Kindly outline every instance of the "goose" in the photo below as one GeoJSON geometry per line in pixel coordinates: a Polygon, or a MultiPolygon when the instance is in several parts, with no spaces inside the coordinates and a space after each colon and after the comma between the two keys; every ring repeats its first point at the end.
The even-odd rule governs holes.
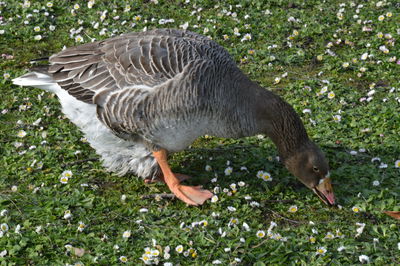
{"type": "Polygon", "coordinates": [[[30,72],[12,80],[15,85],[36,87],[56,94],[61,104],[63,113],[82,131],[90,144],[101,157],[104,168],[121,176],[130,173],[142,178],[147,182],[163,181],[176,197],[190,205],[201,205],[214,195],[200,186],[187,186],[180,183],[189,176],[173,172],[168,163],[168,154],[184,150],[197,138],[206,135],[228,138],[238,138],[260,134],[268,136],[276,146],[281,160],[288,170],[319,197],[326,205],[335,205],[335,200],[327,160],[318,146],[311,141],[300,118],[291,106],[280,97],[249,79],[239,68],[226,50],[209,38],[192,32],[173,29],[157,29],[149,31],[129,33],[103,40],[68,48],[48,58],[49,64],[36,67],[30,72]]]}

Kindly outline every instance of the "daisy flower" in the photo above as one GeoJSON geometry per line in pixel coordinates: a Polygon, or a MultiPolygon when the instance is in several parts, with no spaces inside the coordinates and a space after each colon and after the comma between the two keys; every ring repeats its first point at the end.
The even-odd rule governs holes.
{"type": "Polygon", "coordinates": [[[215,196],[212,196],[211,201],[213,203],[217,202],[219,199],[217,195],[213,195],[215,196]]]}
{"type": "Polygon", "coordinates": [[[227,167],[224,171],[225,175],[228,176],[232,174],[233,170],[233,168],[231,167],[227,167]]]}
{"type": "Polygon", "coordinates": [[[182,245],[179,245],[175,248],[176,252],[181,253],[185,250],[184,249],[182,245]]]}
{"type": "Polygon", "coordinates": [[[341,116],[339,115],[335,115],[334,114],[333,119],[335,122],[340,122],[341,120],[341,116]]]}
{"type": "Polygon", "coordinates": [[[396,160],[395,163],[395,168],[400,168],[400,160],[396,160]]]}
{"type": "Polygon", "coordinates": [[[348,62],[344,62],[342,65],[344,69],[345,68],[349,67],[350,64],[348,62]]]}
{"type": "Polygon", "coordinates": [[[373,181],[372,185],[373,183],[373,186],[379,186],[380,184],[381,183],[377,180],[373,181]]]}
{"type": "Polygon", "coordinates": [[[212,171],[212,167],[210,165],[206,165],[205,168],[206,171],[208,172],[212,171]]]}
{"type": "Polygon", "coordinates": [[[72,215],[70,210],[66,210],[64,213],[64,214],[63,218],[65,219],[69,219],[73,216],[72,215]]]}
{"type": "Polygon", "coordinates": [[[263,238],[265,236],[265,232],[263,230],[259,230],[256,234],[257,237],[259,238],[263,238]]]}
{"type": "Polygon", "coordinates": [[[20,130],[17,134],[18,137],[22,138],[26,136],[27,134],[24,130],[20,130]]]}
{"type": "Polygon", "coordinates": [[[272,181],[272,178],[270,174],[266,172],[264,172],[261,178],[265,181],[269,181],[268,182],[272,181]]]}
{"type": "Polygon", "coordinates": [[[310,244],[311,243],[315,243],[316,242],[316,238],[314,236],[310,236],[309,239],[310,244]]]}
{"type": "Polygon", "coordinates": [[[370,261],[369,257],[366,255],[360,255],[359,257],[359,261],[362,263],[369,263],[370,261]]]}
{"type": "Polygon", "coordinates": [[[0,225],[0,229],[2,232],[6,232],[10,229],[9,228],[8,224],[4,223],[0,225]]]}
{"type": "Polygon", "coordinates": [[[328,93],[328,97],[329,99],[333,99],[335,97],[335,93],[332,91],[328,93]]]}
{"type": "Polygon", "coordinates": [[[78,4],[76,4],[72,7],[76,10],[78,10],[80,7],[80,5],[78,4]]]}
{"type": "Polygon", "coordinates": [[[122,236],[122,237],[126,239],[130,237],[131,236],[131,232],[132,231],[128,230],[124,232],[122,236]]]}
{"type": "Polygon", "coordinates": [[[288,211],[288,212],[293,213],[297,212],[298,208],[296,205],[293,205],[292,207],[291,205],[288,211]]]}
{"type": "Polygon", "coordinates": [[[78,227],[78,229],[77,230],[81,232],[85,229],[86,225],[82,222],[80,220],[78,227]]]}
{"type": "Polygon", "coordinates": [[[67,184],[69,179],[68,177],[64,176],[63,175],[60,179],[60,182],[63,184],[67,184]]]}
{"type": "Polygon", "coordinates": [[[353,206],[352,209],[353,212],[356,213],[360,212],[361,211],[359,207],[355,206],[353,206]]]}
{"type": "Polygon", "coordinates": [[[328,250],[324,247],[319,247],[316,252],[317,255],[324,255],[327,251],[328,250]]]}
{"type": "Polygon", "coordinates": [[[141,258],[145,264],[149,264],[150,263],[151,265],[151,261],[152,259],[150,255],[143,254],[141,258]]]}
{"type": "Polygon", "coordinates": [[[381,14],[378,18],[379,21],[383,21],[385,18],[386,17],[382,15],[381,14]]]}
{"type": "Polygon", "coordinates": [[[228,225],[229,226],[238,224],[238,222],[239,222],[237,218],[231,218],[228,225]]]}
{"type": "Polygon", "coordinates": [[[68,178],[71,178],[73,174],[72,171],[68,170],[64,171],[63,171],[61,175],[68,178]]]}
{"type": "Polygon", "coordinates": [[[339,252],[343,251],[345,248],[344,246],[340,246],[337,250],[339,252]]]}
{"type": "Polygon", "coordinates": [[[247,33],[248,34],[245,34],[241,40],[241,42],[248,41],[250,41],[252,38],[251,34],[247,33]]]}
{"type": "Polygon", "coordinates": [[[122,263],[126,263],[128,260],[126,256],[120,256],[119,259],[122,263]]]}
{"type": "Polygon", "coordinates": [[[363,55],[362,53],[361,60],[366,60],[368,57],[368,53],[364,53],[363,55]]]}
{"type": "Polygon", "coordinates": [[[77,35],[75,38],[75,42],[83,42],[83,37],[81,35],[77,35]]]}
{"type": "Polygon", "coordinates": [[[325,237],[327,239],[333,239],[335,236],[330,232],[328,232],[325,237]]]}
{"type": "Polygon", "coordinates": [[[35,26],[34,29],[35,32],[39,32],[40,31],[40,27],[39,26],[35,26]]]}

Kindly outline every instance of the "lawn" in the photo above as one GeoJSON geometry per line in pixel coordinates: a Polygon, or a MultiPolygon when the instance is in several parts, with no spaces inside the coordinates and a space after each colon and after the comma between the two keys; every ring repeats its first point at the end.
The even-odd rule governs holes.
{"type": "Polygon", "coordinates": [[[365,263],[376,265],[400,265],[400,222],[383,211],[400,211],[400,51],[400,6],[398,1],[275,0],[265,1],[156,1],[11,1],[0,2],[0,149],[0,265],[113,265],[117,264],[138,265],[145,264],[172,265],[280,265],[351,265],[365,263]],[[147,184],[130,174],[120,177],[105,170],[94,151],[77,128],[63,116],[56,96],[34,88],[14,86],[11,80],[28,71],[30,60],[48,56],[68,47],[129,32],[155,28],[184,28],[210,37],[228,50],[243,71],[266,88],[280,95],[294,107],[301,117],[311,138],[322,148],[330,162],[331,173],[338,206],[328,207],[289,173],[277,159],[278,154],[271,140],[262,135],[240,139],[226,139],[204,136],[183,152],[174,154],[170,161],[173,170],[194,176],[187,184],[201,184],[217,196],[200,207],[190,207],[175,199],[153,196],[170,192],[164,184],[147,184]],[[270,178],[260,178],[263,172],[268,173],[270,178]]]}

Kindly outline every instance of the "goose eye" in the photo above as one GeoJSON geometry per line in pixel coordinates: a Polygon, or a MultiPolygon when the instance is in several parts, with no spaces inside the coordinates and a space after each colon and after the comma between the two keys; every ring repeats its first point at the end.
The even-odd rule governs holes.
{"type": "Polygon", "coordinates": [[[319,172],[319,169],[315,166],[313,166],[313,171],[317,173],[319,172]]]}

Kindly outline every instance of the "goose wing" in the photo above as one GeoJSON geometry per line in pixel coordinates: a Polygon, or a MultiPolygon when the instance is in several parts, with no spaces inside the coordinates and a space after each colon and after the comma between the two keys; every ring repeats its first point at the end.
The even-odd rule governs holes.
{"type": "Polygon", "coordinates": [[[66,49],[50,57],[50,66],[49,71],[57,83],[70,94],[79,100],[89,103],[93,103],[102,106],[112,92],[129,88],[149,89],[166,82],[182,72],[189,62],[207,56],[209,52],[217,50],[224,53],[229,57],[228,53],[221,47],[206,37],[191,32],[165,29],[152,30],[154,31],[127,34],[102,41],[94,42],[66,49]]]}

